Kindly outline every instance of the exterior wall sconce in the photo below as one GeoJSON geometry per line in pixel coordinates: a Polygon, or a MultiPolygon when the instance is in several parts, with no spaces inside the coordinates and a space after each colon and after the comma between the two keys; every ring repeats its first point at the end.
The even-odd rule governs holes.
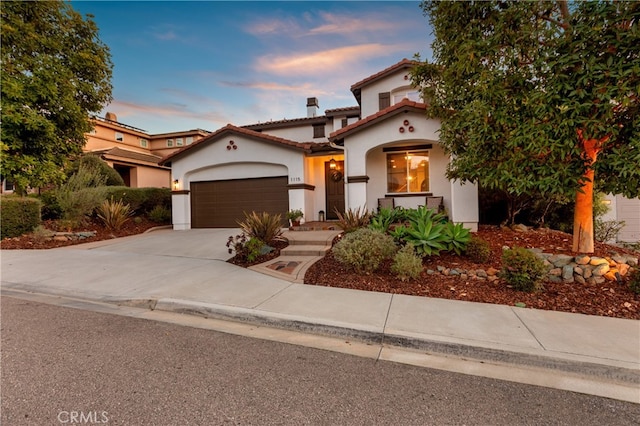
{"type": "Polygon", "coordinates": [[[319,220],[320,222],[324,222],[325,220],[325,212],[322,210],[320,210],[319,213],[319,220]]]}
{"type": "Polygon", "coordinates": [[[337,164],[335,160],[332,158],[329,163],[330,170],[331,169],[335,169],[337,168],[337,164]]]}
{"type": "Polygon", "coordinates": [[[175,190],[179,190],[180,185],[179,184],[179,180],[177,179],[176,178],[173,182],[173,189],[175,190]]]}

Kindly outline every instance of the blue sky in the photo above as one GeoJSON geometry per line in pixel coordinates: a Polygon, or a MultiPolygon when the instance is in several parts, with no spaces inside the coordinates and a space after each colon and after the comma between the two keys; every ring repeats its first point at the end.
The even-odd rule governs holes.
{"type": "Polygon", "coordinates": [[[358,105],[350,91],[351,85],[405,58],[412,58],[415,52],[430,58],[431,31],[417,1],[310,1],[288,2],[258,1],[72,1],[73,8],[82,14],[92,14],[100,30],[100,39],[110,47],[113,64],[113,102],[103,110],[116,113],[119,121],[145,130],[151,134],[199,128],[213,131],[229,123],[238,125],[306,116],[306,97],[318,97],[321,110],[358,105]]]}

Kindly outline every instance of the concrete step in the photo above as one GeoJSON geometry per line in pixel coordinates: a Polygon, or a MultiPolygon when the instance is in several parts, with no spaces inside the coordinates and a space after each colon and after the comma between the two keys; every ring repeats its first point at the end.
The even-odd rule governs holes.
{"type": "Polygon", "coordinates": [[[302,245],[296,244],[294,245],[290,245],[280,251],[280,256],[323,256],[330,250],[331,246],[319,245],[302,245]]]}

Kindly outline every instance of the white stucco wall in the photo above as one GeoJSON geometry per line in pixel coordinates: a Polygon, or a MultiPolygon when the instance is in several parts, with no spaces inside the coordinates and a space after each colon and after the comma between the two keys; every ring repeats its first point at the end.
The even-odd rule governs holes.
{"type": "MultiPolygon", "coordinates": [[[[176,179],[180,182],[178,190],[189,190],[190,182],[230,179],[237,179],[263,177],[288,176],[289,184],[305,184],[304,167],[304,151],[290,148],[267,142],[261,142],[236,134],[230,134],[209,143],[205,146],[197,147],[187,156],[175,159],[172,163],[172,181],[176,179]],[[238,149],[227,149],[227,146],[238,146],[238,149]],[[231,140],[234,144],[230,145],[231,140]]],[[[176,194],[172,196],[174,229],[190,229],[191,216],[190,207],[190,194],[176,194]]],[[[289,190],[289,208],[306,210],[303,190],[289,190]]]]}
{"type": "MultiPolygon", "coordinates": [[[[397,88],[407,86],[411,84],[410,76],[407,80],[405,77],[409,75],[409,69],[405,70],[400,70],[384,78],[374,82],[364,87],[361,92],[361,115],[363,118],[371,115],[379,111],[379,93],[390,92],[397,88]]],[[[390,103],[393,105],[393,98],[390,103]]]]}

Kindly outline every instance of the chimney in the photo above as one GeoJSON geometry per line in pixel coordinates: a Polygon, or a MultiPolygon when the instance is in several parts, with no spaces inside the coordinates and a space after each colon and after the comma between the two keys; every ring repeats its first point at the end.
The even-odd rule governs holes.
{"type": "Polygon", "coordinates": [[[311,98],[307,98],[307,117],[311,118],[312,117],[316,117],[318,112],[319,107],[318,100],[316,97],[309,97],[311,98]]]}
{"type": "Polygon", "coordinates": [[[106,120],[114,122],[117,122],[117,117],[115,113],[110,112],[106,112],[105,117],[106,120]]]}

